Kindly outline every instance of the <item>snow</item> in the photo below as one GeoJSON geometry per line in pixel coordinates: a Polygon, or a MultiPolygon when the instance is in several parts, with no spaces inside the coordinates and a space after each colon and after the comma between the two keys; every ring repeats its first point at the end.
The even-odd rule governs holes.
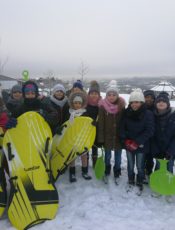
{"type": "MultiPolygon", "coordinates": [[[[155,198],[151,197],[151,192],[147,184],[144,186],[144,190],[142,196],[137,196],[135,192],[127,193],[126,191],[127,181],[126,158],[125,152],[123,149],[122,158],[122,174],[119,185],[116,185],[113,180],[113,175],[110,176],[109,184],[105,184],[101,181],[96,180],[91,164],[91,159],[90,162],[89,172],[93,177],[93,179],[89,181],[84,180],[81,176],[81,166],[80,159],[76,160],[77,168],[77,183],[69,183],[68,172],[67,172],[59,178],[56,184],[59,193],[60,205],[57,215],[55,219],[33,227],[33,229],[40,230],[55,230],[59,229],[64,230],[93,230],[91,229],[100,230],[107,230],[111,229],[124,230],[134,230],[138,229],[147,230],[158,230],[156,229],[165,230],[174,230],[175,222],[175,200],[173,196],[173,202],[168,203],[165,197],[155,198]]],[[[0,223],[1,230],[14,230],[9,221],[6,213],[0,223]]],[[[113,165],[113,158],[112,163],[113,165]]]]}
{"type": "MultiPolygon", "coordinates": [[[[77,179],[77,183],[70,183],[69,178],[68,171],[57,180],[56,185],[59,194],[60,206],[55,219],[36,226],[31,229],[36,230],[58,230],[56,229],[65,230],[108,230],[112,229],[123,230],[135,230],[139,229],[146,230],[174,230],[175,226],[175,197],[172,197],[172,201],[170,204],[164,196],[157,198],[151,196],[151,191],[148,185],[144,185],[144,190],[141,196],[137,196],[134,191],[129,193],[126,192],[127,180],[127,164],[125,151],[123,149],[122,156],[122,176],[121,174],[119,185],[116,185],[113,180],[113,175],[110,176],[109,184],[104,184],[103,181],[96,180],[92,167],[91,158],[90,159],[89,173],[93,176],[92,180],[86,182],[81,175],[81,165],[79,157],[76,161],[77,179]]],[[[9,221],[7,215],[6,211],[0,222],[0,230],[14,230],[9,221]]],[[[128,102],[129,95],[120,95],[128,102]]],[[[112,165],[114,161],[112,157],[112,165]]]]}

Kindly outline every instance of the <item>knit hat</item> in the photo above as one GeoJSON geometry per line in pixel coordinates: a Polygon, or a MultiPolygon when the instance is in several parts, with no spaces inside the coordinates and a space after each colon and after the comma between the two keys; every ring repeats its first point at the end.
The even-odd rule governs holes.
{"type": "Polygon", "coordinates": [[[22,93],[22,86],[21,86],[17,84],[18,85],[14,85],[11,90],[11,92],[12,94],[18,92],[22,93]]]}
{"type": "Polygon", "coordinates": [[[137,101],[138,102],[145,102],[145,99],[141,89],[139,88],[136,89],[130,94],[129,103],[137,101]]]}
{"type": "Polygon", "coordinates": [[[151,96],[155,101],[155,94],[153,90],[147,90],[143,92],[144,96],[144,97],[149,96],[151,96]]]}
{"type": "Polygon", "coordinates": [[[111,80],[108,85],[107,87],[106,94],[109,94],[107,93],[112,92],[116,94],[117,95],[118,95],[118,91],[117,84],[116,80],[111,80]]]}
{"type": "Polygon", "coordinates": [[[89,95],[91,92],[98,92],[96,93],[100,94],[100,87],[97,81],[93,80],[95,81],[91,81],[90,83],[89,92],[88,91],[89,95]]]}
{"type": "Polygon", "coordinates": [[[75,96],[73,100],[73,104],[75,102],[81,102],[82,104],[83,100],[82,97],[78,96],[75,96]]]}
{"type": "Polygon", "coordinates": [[[69,98],[69,102],[68,100],[70,108],[73,108],[73,103],[76,99],[76,101],[81,101],[82,103],[82,108],[85,108],[87,104],[87,94],[83,91],[79,91],[81,92],[75,92],[70,94],[69,98]]]}
{"type": "Polygon", "coordinates": [[[55,92],[60,91],[62,91],[65,95],[66,93],[66,91],[63,85],[62,84],[58,84],[54,86],[52,90],[52,93],[54,96],[55,92]]]}
{"type": "Polygon", "coordinates": [[[73,85],[73,88],[78,88],[82,90],[83,90],[83,86],[81,80],[77,80],[73,85]]]}
{"type": "Polygon", "coordinates": [[[23,86],[22,89],[23,96],[25,96],[25,93],[30,92],[35,92],[37,98],[38,94],[39,96],[38,88],[37,84],[34,82],[30,80],[28,81],[26,81],[23,86]]]}
{"type": "Polygon", "coordinates": [[[156,104],[161,101],[165,102],[166,103],[167,103],[168,107],[170,107],[169,94],[167,92],[161,91],[163,92],[160,92],[155,101],[156,104]]]}

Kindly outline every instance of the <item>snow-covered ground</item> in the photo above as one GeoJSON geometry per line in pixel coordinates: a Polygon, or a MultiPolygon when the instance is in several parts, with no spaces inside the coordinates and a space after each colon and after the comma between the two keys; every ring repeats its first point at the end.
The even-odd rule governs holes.
{"type": "MultiPolygon", "coordinates": [[[[172,201],[170,204],[165,197],[155,198],[151,197],[151,192],[148,185],[144,185],[144,190],[142,196],[137,196],[135,192],[127,193],[126,190],[127,182],[126,155],[123,149],[122,158],[122,174],[119,185],[115,185],[113,179],[113,175],[111,175],[108,186],[101,181],[96,180],[94,173],[91,166],[91,159],[90,162],[90,173],[94,178],[90,181],[85,181],[81,176],[81,166],[80,159],[76,160],[77,168],[77,182],[73,184],[69,183],[68,172],[61,176],[56,183],[59,194],[60,202],[60,206],[57,215],[55,219],[33,227],[33,229],[40,230],[84,230],[109,230],[113,229],[122,230],[135,230],[139,229],[144,230],[175,230],[175,197],[172,197],[172,201]]],[[[0,222],[0,230],[14,230],[9,221],[6,212],[0,222]]],[[[127,102],[129,95],[121,95],[127,102]]],[[[171,105],[175,107],[175,101],[171,105]]]]}
{"type": "MultiPolygon", "coordinates": [[[[56,184],[59,193],[60,205],[57,215],[55,219],[33,227],[33,229],[40,230],[93,230],[108,230],[112,229],[123,230],[134,230],[138,229],[147,230],[174,230],[175,226],[175,198],[173,197],[173,202],[168,203],[165,197],[155,198],[151,196],[151,192],[147,184],[144,187],[143,195],[139,196],[134,192],[128,193],[126,191],[127,181],[126,158],[125,150],[122,154],[122,175],[120,179],[120,184],[116,185],[113,180],[113,175],[110,176],[110,180],[108,186],[101,181],[96,180],[94,173],[91,166],[91,159],[90,162],[90,173],[94,178],[90,181],[85,181],[81,176],[81,168],[80,159],[76,160],[77,168],[77,183],[69,183],[68,172],[67,172],[59,178],[56,184]]],[[[6,213],[0,221],[0,230],[14,230],[9,221],[6,213]]]]}

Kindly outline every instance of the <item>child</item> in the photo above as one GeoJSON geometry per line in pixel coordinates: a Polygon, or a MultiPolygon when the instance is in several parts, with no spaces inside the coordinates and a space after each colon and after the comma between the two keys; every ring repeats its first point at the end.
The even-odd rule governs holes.
{"type": "Polygon", "coordinates": [[[108,176],[110,175],[111,167],[111,151],[114,150],[115,158],[115,163],[113,169],[114,174],[115,182],[118,183],[118,179],[121,174],[121,151],[122,153],[121,144],[119,138],[119,126],[122,114],[124,110],[125,106],[125,101],[119,95],[117,89],[117,85],[116,81],[112,80],[109,84],[107,89],[106,91],[106,95],[105,99],[101,99],[99,102],[98,126],[98,132],[97,136],[99,145],[103,145],[105,149],[105,171],[104,182],[108,184],[108,176]]]}
{"type": "MultiPolygon", "coordinates": [[[[99,85],[96,81],[92,81],[90,84],[90,86],[88,94],[88,103],[86,108],[89,116],[90,117],[95,121],[97,121],[98,111],[98,103],[101,98],[100,93],[100,89],[99,85]]],[[[93,147],[92,145],[92,157],[93,169],[95,166],[98,155],[97,141],[95,139],[95,143],[93,147]]]]}
{"type": "Polygon", "coordinates": [[[155,100],[155,95],[153,90],[148,90],[144,91],[145,104],[146,108],[153,112],[155,108],[154,106],[155,100]]]}
{"type": "Polygon", "coordinates": [[[42,103],[44,102],[40,100],[38,96],[39,96],[38,87],[35,82],[34,82],[30,80],[24,83],[22,87],[23,101],[23,103],[19,106],[17,110],[15,110],[14,117],[16,118],[26,112],[31,111],[35,111],[40,113],[48,123],[50,125],[51,129],[53,129],[57,123],[58,115],[57,116],[57,111],[48,103],[42,103]]]}
{"type": "Polygon", "coordinates": [[[61,126],[64,122],[68,120],[70,115],[69,112],[69,108],[68,99],[66,95],[66,91],[63,85],[62,84],[59,84],[55,85],[52,91],[52,94],[49,99],[50,99],[51,104],[53,108],[57,111],[58,115],[58,120],[57,118],[58,123],[55,128],[54,133],[56,132],[57,126],[61,126]]]}
{"type": "Polygon", "coordinates": [[[128,179],[129,185],[135,185],[135,175],[134,171],[135,163],[136,160],[137,174],[137,184],[140,190],[144,189],[143,188],[144,168],[144,155],[148,152],[149,148],[149,139],[153,136],[154,130],[154,124],[153,115],[150,111],[146,109],[144,95],[140,89],[137,89],[130,94],[128,109],[125,110],[121,125],[120,136],[126,150],[127,157],[127,161],[128,179]]]}
{"type": "MultiPolygon", "coordinates": [[[[69,108],[70,116],[70,120],[72,120],[76,117],[83,116],[87,116],[86,110],[85,108],[87,103],[87,99],[86,95],[82,90],[81,92],[77,92],[73,93],[70,94],[69,100],[70,110],[69,108]]],[[[82,175],[85,180],[90,180],[91,178],[91,177],[88,173],[88,162],[87,153],[86,153],[81,156],[82,164],[82,175]]],[[[71,183],[74,182],[76,182],[75,167],[75,161],[72,161],[69,168],[69,179],[71,183]]]]}
{"type": "Polygon", "coordinates": [[[18,107],[22,104],[23,100],[22,91],[22,87],[19,85],[14,85],[11,90],[11,93],[9,98],[6,104],[6,106],[12,117],[14,116],[16,110],[18,110],[18,107]]]}
{"type": "MultiPolygon", "coordinates": [[[[8,121],[8,115],[3,101],[1,95],[0,98],[0,184],[5,192],[6,190],[6,184],[5,171],[9,174],[8,166],[7,165],[7,161],[4,154],[2,150],[2,146],[3,136],[6,129],[6,125],[8,121]]],[[[7,200],[7,197],[6,198],[7,200]]]]}
{"type": "MultiPolygon", "coordinates": [[[[174,109],[170,107],[170,103],[168,95],[166,92],[161,92],[157,97],[155,103],[155,109],[154,113],[155,117],[155,133],[153,139],[153,141],[152,150],[155,158],[165,159],[169,160],[167,167],[168,170],[172,173],[173,173],[173,169],[175,156],[175,111],[174,109]]],[[[157,169],[159,168],[159,164],[157,161],[156,168],[157,169]]]]}
{"type": "MultiPolygon", "coordinates": [[[[146,184],[148,184],[150,174],[152,173],[154,165],[153,157],[152,155],[151,144],[149,144],[150,148],[146,154],[145,152],[145,175],[143,183],[146,184]]],[[[144,92],[145,104],[146,108],[152,112],[154,112],[155,106],[154,107],[155,101],[155,95],[153,90],[147,90],[145,91],[144,92]]],[[[150,138],[150,142],[152,141],[152,138],[150,138]]]]}

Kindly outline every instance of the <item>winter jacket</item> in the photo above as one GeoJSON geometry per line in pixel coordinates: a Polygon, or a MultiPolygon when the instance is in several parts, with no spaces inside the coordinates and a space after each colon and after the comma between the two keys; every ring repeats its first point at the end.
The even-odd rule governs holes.
{"type": "Polygon", "coordinates": [[[150,147],[150,143],[149,139],[153,136],[154,132],[154,120],[153,113],[150,111],[146,109],[145,105],[142,105],[140,109],[136,111],[133,111],[129,104],[129,106],[125,111],[121,122],[120,131],[120,137],[123,144],[124,149],[125,148],[124,143],[127,139],[130,139],[134,141],[140,146],[135,152],[141,152],[145,153],[149,152],[150,147]]]}
{"type": "Polygon", "coordinates": [[[16,118],[21,115],[25,113],[25,112],[34,111],[40,113],[46,121],[50,126],[52,130],[54,126],[57,125],[57,116],[58,118],[57,111],[49,104],[45,103],[39,99],[38,98],[34,98],[34,99],[27,100],[29,99],[24,99],[23,103],[20,105],[18,109],[14,115],[16,118]]]}
{"type": "Polygon", "coordinates": [[[16,112],[20,106],[23,102],[23,99],[19,100],[16,100],[10,97],[9,96],[8,102],[7,100],[6,106],[8,110],[9,111],[11,116],[14,117],[16,112]]]}
{"type": "Polygon", "coordinates": [[[58,101],[59,102],[56,98],[52,99],[52,97],[45,97],[43,101],[48,104],[57,111],[57,124],[55,126],[55,131],[59,125],[59,128],[62,124],[68,120],[70,115],[69,112],[69,106],[68,101],[65,101],[65,104],[62,106],[58,105],[60,104],[56,102],[58,101]]]}
{"type": "Polygon", "coordinates": [[[107,107],[105,108],[104,106],[100,105],[99,109],[98,118],[98,127],[97,132],[98,130],[97,139],[98,144],[103,144],[106,150],[112,150],[121,149],[121,144],[119,138],[119,127],[122,115],[125,107],[125,103],[123,99],[119,97],[117,100],[116,105],[118,105],[118,112],[114,113],[110,112],[110,108],[108,111],[107,107]]]}
{"type": "Polygon", "coordinates": [[[162,114],[160,114],[156,111],[154,112],[155,118],[155,133],[153,138],[152,145],[153,156],[157,158],[165,158],[171,156],[173,156],[175,159],[175,110],[172,109],[172,108],[168,108],[167,111],[162,114]]]}
{"type": "Polygon", "coordinates": [[[97,127],[98,129],[97,121],[98,123],[97,119],[98,115],[98,110],[99,110],[98,106],[96,106],[88,104],[86,108],[87,112],[87,115],[95,121],[96,127],[96,138],[94,143],[97,147],[98,144],[97,137],[98,132],[97,127]]]}

